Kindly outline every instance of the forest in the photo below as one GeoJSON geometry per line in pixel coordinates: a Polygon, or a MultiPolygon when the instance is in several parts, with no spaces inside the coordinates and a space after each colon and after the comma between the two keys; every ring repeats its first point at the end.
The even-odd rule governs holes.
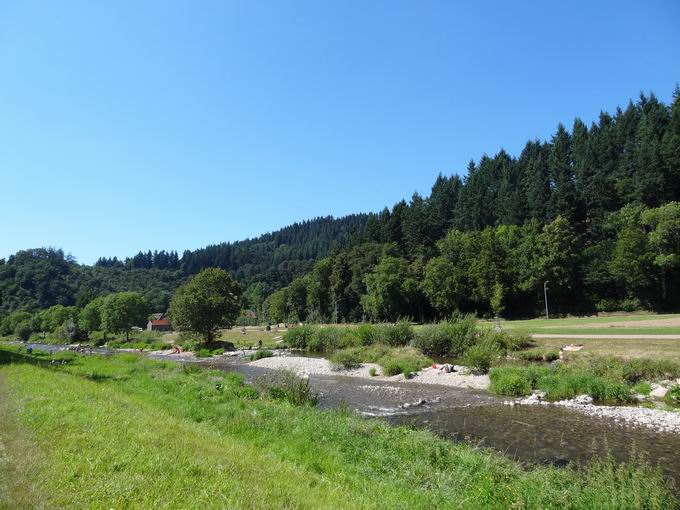
{"type": "Polygon", "coordinates": [[[474,312],[481,316],[526,317],[542,314],[544,285],[546,281],[551,311],[558,314],[621,310],[677,310],[680,306],[680,91],[677,87],[669,106],[650,93],[611,113],[602,112],[590,126],[576,118],[569,129],[560,123],[550,140],[529,140],[517,158],[504,151],[469,162],[465,175],[438,175],[428,196],[415,195],[379,212],[305,221],[253,239],[215,245],[181,254],[173,251],[142,252],[125,260],[103,257],[93,266],[81,265],[60,250],[43,248],[22,251],[0,262],[0,314],[47,308],[56,304],[82,307],[98,296],[121,291],[138,291],[145,295],[154,311],[164,311],[175,289],[204,267],[219,267],[230,271],[244,289],[243,312],[259,321],[353,322],[362,320],[391,321],[402,317],[425,322],[447,317],[456,311],[474,312]]]}
{"type": "Polygon", "coordinates": [[[293,224],[278,231],[252,239],[210,246],[194,251],[185,251],[180,259],[175,251],[146,251],[123,260],[102,257],[92,266],[78,264],[76,260],[59,249],[47,248],[23,250],[0,262],[0,315],[20,310],[33,311],[57,305],[82,307],[98,296],[116,292],[131,291],[143,293],[154,311],[165,311],[175,290],[192,275],[207,267],[219,267],[230,271],[244,288],[251,288],[251,295],[261,296],[260,303],[270,293],[309,271],[315,261],[326,256],[346,243],[354,232],[361,232],[368,215],[357,214],[342,218],[324,217],[293,224]]]}

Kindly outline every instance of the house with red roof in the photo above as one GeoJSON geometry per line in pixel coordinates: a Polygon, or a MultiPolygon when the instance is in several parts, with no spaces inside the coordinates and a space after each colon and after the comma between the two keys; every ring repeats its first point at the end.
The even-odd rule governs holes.
{"type": "Polygon", "coordinates": [[[147,331],[161,331],[159,332],[173,331],[172,324],[168,318],[166,313],[154,313],[148,322],[146,327],[147,331]]]}

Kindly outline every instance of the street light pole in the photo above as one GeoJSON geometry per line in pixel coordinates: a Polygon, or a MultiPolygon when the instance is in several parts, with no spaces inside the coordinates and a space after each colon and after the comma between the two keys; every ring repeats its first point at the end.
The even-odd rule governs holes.
{"type": "Polygon", "coordinates": [[[545,306],[546,320],[550,319],[549,318],[548,306],[547,295],[547,285],[549,282],[550,281],[545,281],[544,284],[544,294],[545,306]]]}

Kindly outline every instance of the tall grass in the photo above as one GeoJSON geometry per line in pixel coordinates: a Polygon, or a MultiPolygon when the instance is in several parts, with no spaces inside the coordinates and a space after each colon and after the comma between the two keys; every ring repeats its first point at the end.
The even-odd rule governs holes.
{"type": "Polygon", "coordinates": [[[561,365],[553,369],[530,365],[525,367],[511,366],[492,368],[490,372],[491,391],[501,395],[518,396],[527,395],[537,389],[545,392],[547,399],[553,401],[568,399],[583,394],[591,396],[594,400],[603,403],[626,403],[632,400],[632,388],[621,381],[602,376],[583,370],[577,366],[561,365]]]}
{"type": "Polygon", "coordinates": [[[427,325],[420,329],[414,341],[413,345],[425,354],[430,356],[447,357],[459,357],[463,355],[465,351],[476,343],[481,333],[477,325],[476,316],[469,314],[435,324],[427,325]]]}
{"type": "Polygon", "coordinates": [[[289,347],[307,350],[314,352],[325,352],[349,347],[366,346],[377,344],[382,344],[394,347],[406,346],[412,341],[415,335],[413,328],[409,322],[400,321],[394,324],[371,324],[363,323],[355,328],[332,326],[311,326],[307,325],[293,328],[287,331],[284,337],[284,341],[289,347]]]}

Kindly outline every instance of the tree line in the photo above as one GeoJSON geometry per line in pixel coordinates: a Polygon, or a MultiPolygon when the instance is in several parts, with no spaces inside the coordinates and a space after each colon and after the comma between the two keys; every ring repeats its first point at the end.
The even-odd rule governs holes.
{"type": "Polygon", "coordinates": [[[0,317],[16,310],[32,311],[57,305],[82,307],[98,296],[116,292],[133,291],[143,294],[154,311],[164,311],[168,308],[173,292],[191,276],[208,267],[217,267],[230,271],[244,288],[251,288],[250,296],[261,296],[260,302],[272,291],[289,283],[296,277],[307,273],[315,261],[342,247],[355,232],[360,232],[368,215],[351,215],[343,218],[324,217],[295,224],[257,238],[233,243],[224,243],[193,251],[185,251],[180,259],[174,251],[146,251],[121,261],[115,257],[101,258],[92,266],[79,264],[60,249],[44,248],[23,250],[0,262],[0,317]]]}
{"type": "Polygon", "coordinates": [[[671,106],[666,105],[650,94],[611,115],[603,112],[590,128],[577,118],[570,131],[560,124],[550,141],[529,141],[517,159],[503,151],[470,163],[465,177],[439,175],[428,198],[415,193],[409,202],[401,201],[392,208],[369,216],[365,228],[345,249],[316,263],[309,273],[268,296],[262,303],[261,314],[276,321],[285,318],[319,321],[393,320],[401,316],[425,321],[446,316],[456,310],[469,311],[484,315],[535,316],[543,309],[543,285],[547,281],[555,313],[570,313],[643,308],[658,310],[678,309],[680,303],[680,90],[676,88],[671,106]]]}
{"type": "Polygon", "coordinates": [[[652,95],[644,96],[611,114],[604,112],[589,126],[577,118],[569,129],[560,124],[549,141],[530,140],[516,158],[504,151],[469,162],[465,177],[439,175],[428,196],[415,195],[377,213],[353,215],[343,218],[324,217],[296,224],[257,238],[184,252],[142,252],[123,261],[103,258],[93,266],[80,265],[57,249],[24,250],[0,262],[0,316],[19,310],[33,311],[56,305],[83,307],[98,296],[124,291],[141,292],[154,311],[165,311],[175,290],[203,268],[216,267],[230,271],[243,290],[240,303],[246,314],[259,320],[348,321],[389,320],[402,316],[425,321],[443,317],[457,310],[512,317],[536,315],[542,309],[543,285],[547,280],[554,311],[561,313],[640,308],[671,310],[680,307],[677,203],[680,199],[680,91],[677,87],[669,106],[652,95]]]}

